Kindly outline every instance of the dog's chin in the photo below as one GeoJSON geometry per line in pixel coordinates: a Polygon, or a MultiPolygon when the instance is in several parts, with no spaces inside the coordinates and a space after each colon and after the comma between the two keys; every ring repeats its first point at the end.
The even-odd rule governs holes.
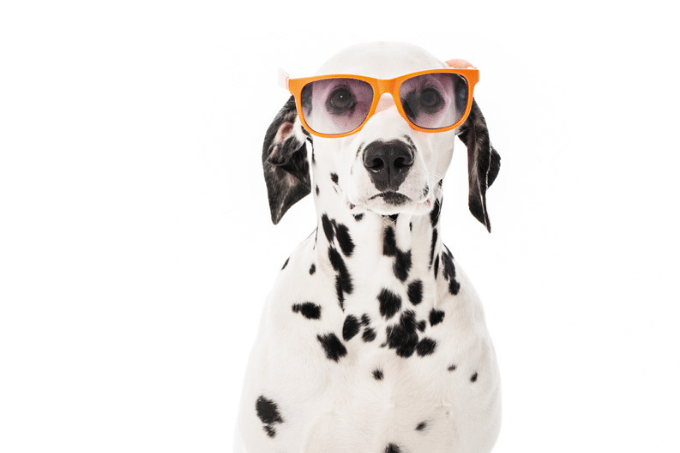
{"type": "Polygon", "coordinates": [[[365,201],[364,205],[367,210],[383,215],[392,215],[402,213],[408,213],[418,215],[424,214],[430,211],[431,207],[431,202],[427,199],[418,201],[398,192],[387,191],[380,193],[369,198],[365,201]]]}

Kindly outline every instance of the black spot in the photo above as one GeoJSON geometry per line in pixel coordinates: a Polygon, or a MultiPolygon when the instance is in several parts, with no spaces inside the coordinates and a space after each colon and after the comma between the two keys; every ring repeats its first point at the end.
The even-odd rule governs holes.
{"type": "Polygon", "coordinates": [[[420,332],[424,332],[426,328],[426,321],[422,320],[417,323],[417,328],[420,332]]]}
{"type": "Polygon", "coordinates": [[[279,412],[276,403],[268,399],[263,396],[259,396],[256,402],[256,411],[259,418],[265,426],[263,428],[269,437],[275,437],[276,433],[273,425],[277,423],[283,423],[284,421],[279,412]]]}
{"type": "Polygon", "coordinates": [[[435,260],[434,267],[434,272],[435,280],[438,276],[439,264],[440,260],[439,256],[437,256],[435,260]]]}
{"type": "Polygon", "coordinates": [[[456,370],[456,366],[457,365],[453,364],[452,365],[448,367],[448,371],[454,371],[456,370]]]}
{"type": "Polygon", "coordinates": [[[440,199],[436,199],[433,208],[430,212],[430,217],[431,223],[433,227],[437,225],[440,216],[441,208],[441,203],[440,199]]]}
{"type": "Polygon", "coordinates": [[[427,426],[427,422],[423,421],[417,425],[416,430],[420,431],[424,430],[427,426]]]}
{"type": "Polygon", "coordinates": [[[408,285],[407,295],[410,301],[413,305],[417,305],[421,303],[423,296],[423,285],[421,280],[415,280],[408,285]]]}
{"type": "Polygon", "coordinates": [[[318,196],[320,192],[319,187],[320,186],[316,185],[315,190],[316,195],[318,196]]]}
{"type": "Polygon", "coordinates": [[[475,383],[478,377],[478,373],[476,372],[471,376],[470,381],[474,383],[474,381],[475,383]]]}
{"type": "Polygon", "coordinates": [[[391,443],[386,447],[385,452],[386,453],[401,453],[401,449],[396,445],[391,443]]]}
{"type": "Polygon", "coordinates": [[[418,336],[416,330],[415,312],[408,310],[401,314],[400,324],[387,327],[387,344],[389,348],[395,349],[398,356],[405,357],[410,357],[414,352],[418,343],[418,336]]]}
{"type": "Polygon", "coordinates": [[[443,311],[439,310],[433,308],[430,313],[429,316],[430,326],[434,326],[442,322],[444,318],[445,314],[443,311]]]}
{"type": "Polygon", "coordinates": [[[428,195],[429,191],[429,186],[426,182],[425,188],[424,186],[422,193],[422,196],[425,197],[428,195]]]}
{"type": "Polygon", "coordinates": [[[376,333],[374,329],[369,327],[366,327],[362,335],[362,338],[364,342],[370,342],[374,341],[376,337],[376,333]]]}
{"type": "Polygon", "coordinates": [[[338,184],[339,178],[337,174],[336,173],[332,173],[331,172],[330,177],[333,182],[333,183],[338,184]]]}
{"type": "Polygon", "coordinates": [[[388,216],[392,221],[396,223],[398,218],[398,214],[393,214],[388,216]]]}
{"type": "Polygon", "coordinates": [[[422,357],[433,353],[436,347],[436,341],[432,339],[428,338],[423,338],[418,344],[416,348],[417,354],[422,357]]]}
{"type": "Polygon", "coordinates": [[[398,250],[397,256],[393,268],[394,273],[397,278],[402,282],[406,280],[408,276],[408,273],[412,265],[411,250],[405,253],[398,250]]]}
{"type": "Polygon", "coordinates": [[[378,369],[376,369],[373,371],[373,375],[374,379],[378,380],[382,380],[384,376],[382,370],[378,369]]]}
{"type": "Polygon", "coordinates": [[[443,275],[449,282],[449,292],[453,295],[457,295],[461,286],[455,278],[456,274],[454,265],[452,260],[452,256],[448,250],[441,254],[441,256],[443,267],[443,275]]]}
{"type": "Polygon", "coordinates": [[[393,267],[394,274],[401,282],[405,281],[412,264],[411,259],[411,251],[405,252],[400,251],[397,246],[394,229],[390,226],[385,229],[383,244],[383,254],[387,256],[396,256],[396,260],[393,267]]]}
{"type": "Polygon", "coordinates": [[[345,320],[343,327],[342,335],[344,340],[347,341],[351,340],[360,330],[360,325],[358,319],[352,315],[348,315],[345,320]]]}
{"type": "Polygon", "coordinates": [[[315,273],[316,269],[315,264],[312,264],[309,270],[309,274],[312,275],[315,273]]]}
{"type": "Polygon", "coordinates": [[[380,304],[379,308],[381,315],[388,319],[395,315],[401,307],[401,298],[397,295],[386,289],[383,289],[377,297],[380,304]]]}
{"type": "Polygon", "coordinates": [[[355,246],[350,236],[348,227],[342,224],[338,224],[335,229],[337,239],[341,249],[344,255],[348,257],[351,256],[355,246]]]}
{"type": "Polygon", "coordinates": [[[357,221],[361,221],[363,217],[364,214],[362,213],[354,215],[353,215],[355,220],[357,221]]]}
{"type": "Polygon", "coordinates": [[[322,223],[323,229],[329,243],[333,241],[334,237],[334,233],[333,226],[331,222],[326,214],[322,214],[322,223]]]}
{"type": "Polygon", "coordinates": [[[341,357],[343,357],[348,353],[345,347],[339,339],[334,333],[330,333],[323,336],[317,334],[317,339],[321,344],[324,350],[325,354],[328,359],[333,361],[338,362],[341,357]]]}
{"type": "Polygon", "coordinates": [[[344,311],[344,293],[351,294],[353,290],[353,286],[350,274],[349,273],[342,257],[333,247],[329,247],[329,259],[334,269],[338,273],[336,276],[336,291],[340,306],[344,311]]]}
{"type": "Polygon", "coordinates": [[[430,265],[432,265],[434,258],[435,250],[438,237],[438,231],[435,227],[433,230],[431,241],[430,260],[430,265]]]}
{"type": "Polygon", "coordinates": [[[393,227],[387,227],[385,230],[384,235],[383,250],[383,254],[387,256],[396,256],[398,251],[396,243],[395,233],[393,227]]]}
{"type": "Polygon", "coordinates": [[[281,270],[285,269],[288,264],[290,258],[291,257],[287,258],[283,265],[281,269],[283,269],[281,270]]]}
{"type": "Polygon", "coordinates": [[[409,224],[409,230],[412,231],[413,226],[411,221],[409,224]]]}
{"type": "Polygon", "coordinates": [[[370,318],[367,314],[363,314],[361,318],[361,324],[365,326],[368,326],[370,323],[370,318]]]}
{"type": "Polygon", "coordinates": [[[294,304],[292,307],[292,312],[299,313],[306,318],[311,319],[320,319],[321,313],[321,306],[318,305],[311,302],[307,302],[300,304],[294,304]]]}

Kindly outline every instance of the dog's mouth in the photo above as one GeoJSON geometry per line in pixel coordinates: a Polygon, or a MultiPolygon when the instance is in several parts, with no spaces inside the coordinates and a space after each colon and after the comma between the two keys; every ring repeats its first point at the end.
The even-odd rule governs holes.
{"type": "Polygon", "coordinates": [[[368,200],[372,200],[380,198],[386,203],[398,206],[398,205],[402,205],[411,200],[410,198],[403,194],[397,192],[391,191],[386,191],[388,192],[383,192],[373,196],[368,200]]]}

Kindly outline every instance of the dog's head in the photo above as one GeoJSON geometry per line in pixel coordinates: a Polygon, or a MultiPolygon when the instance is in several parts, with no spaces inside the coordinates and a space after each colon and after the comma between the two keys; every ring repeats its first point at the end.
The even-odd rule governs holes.
{"type": "MultiPolygon", "coordinates": [[[[312,135],[303,127],[297,112],[295,98],[291,97],[278,114],[266,133],[263,149],[263,165],[268,191],[272,220],[276,224],[290,207],[311,192],[307,145],[313,146],[311,158],[316,180],[328,177],[347,208],[356,213],[368,211],[388,216],[402,212],[420,215],[431,211],[452,156],[456,135],[466,144],[468,150],[469,206],[471,213],[490,230],[485,198],[486,189],[493,183],[499,169],[501,159],[491,145],[484,117],[474,99],[466,121],[454,129],[436,133],[417,130],[404,118],[391,94],[385,93],[380,97],[374,113],[358,132],[338,138],[312,135]]],[[[378,79],[390,79],[415,72],[448,67],[420,48],[410,45],[380,43],[347,48],[323,65],[318,74],[350,74],[378,79]]],[[[331,89],[323,95],[325,104],[308,108],[326,107],[333,102],[344,102],[342,98],[330,99],[336,91],[331,89]]]]}

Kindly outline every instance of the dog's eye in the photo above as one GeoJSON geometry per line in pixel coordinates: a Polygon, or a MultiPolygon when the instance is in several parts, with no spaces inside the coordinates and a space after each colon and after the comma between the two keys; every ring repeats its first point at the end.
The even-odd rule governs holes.
{"type": "Polygon", "coordinates": [[[355,103],[355,99],[351,91],[343,87],[335,89],[328,98],[327,104],[328,110],[332,113],[341,113],[349,110],[354,107],[355,103]]]}
{"type": "Polygon", "coordinates": [[[443,100],[441,96],[438,91],[432,88],[427,88],[422,91],[420,95],[420,102],[421,106],[430,111],[437,109],[439,107],[443,100]]]}

